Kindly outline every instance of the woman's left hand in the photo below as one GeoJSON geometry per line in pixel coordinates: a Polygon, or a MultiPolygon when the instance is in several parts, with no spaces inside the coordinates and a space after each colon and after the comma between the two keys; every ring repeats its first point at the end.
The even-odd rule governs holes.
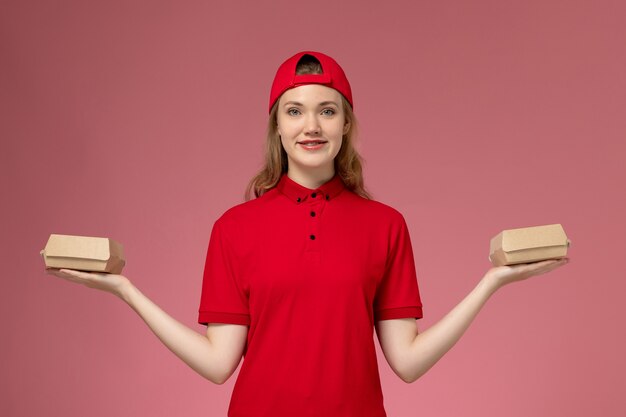
{"type": "Polygon", "coordinates": [[[493,267],[485,274],[484,279],[490,282],[496,289],[513,282],[524,280],[532,276],[546,273],[564,265],[569,262],[569,258],[562,258],[555,260],[549,260],[524,264],[519,264],[508,266],[493,267]]]}

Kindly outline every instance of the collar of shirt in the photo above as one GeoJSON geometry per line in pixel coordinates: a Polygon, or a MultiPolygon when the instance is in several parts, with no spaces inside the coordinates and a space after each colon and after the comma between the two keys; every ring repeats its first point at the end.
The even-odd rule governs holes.
{"type": "Polygon", "coordinates": [[[336,197],[346,188],[341,178],[337,173],[328,181],[315,189],[311,189],[303,186],[297,183],[288,177],[287,173],[283,173],[276,187],[279,191],[288,197],[292,201],[297,204],[305,201],[310,198],[314,199],[321,198],[328,200],[334,199],[336,197]]]}

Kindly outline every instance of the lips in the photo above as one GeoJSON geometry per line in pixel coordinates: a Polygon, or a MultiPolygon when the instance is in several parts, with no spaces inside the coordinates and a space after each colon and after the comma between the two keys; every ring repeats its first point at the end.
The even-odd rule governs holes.
{"type": "Polygon", "coordinates": [[[308,145],[315,144],[320,144],[325,143],[328,141],[318,140],[308,140],[304,141],[301,141],[296,143],[308,145]]]}

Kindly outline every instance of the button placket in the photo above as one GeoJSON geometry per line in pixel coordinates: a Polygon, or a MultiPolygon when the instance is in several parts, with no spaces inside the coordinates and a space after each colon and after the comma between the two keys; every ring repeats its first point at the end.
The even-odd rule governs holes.
{"type": "Polygon", "coordinates": [[[307,218],[306,222],[307,224],[307,251],[312,252],[319,252],[320,238],[319,233],[320,229],[321,213],[326,200],[320,191],[315,191],[310,194],[306,200],[308,204],[305,206],[306,211],[304,214],[307,218]]]}

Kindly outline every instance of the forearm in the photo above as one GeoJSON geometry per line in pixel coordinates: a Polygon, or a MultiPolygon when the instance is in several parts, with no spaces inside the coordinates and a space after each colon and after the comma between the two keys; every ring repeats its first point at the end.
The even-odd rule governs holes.
{"type": "Polygon", "coordinates": [[[410,382],[414,381],[425,373],[455,345],[470,325],[487,300],[496,291],[497,286],[487,278],[483,278],[479,283],[460,303],[438,322],[423,332],[418,334],[410,345],[407,354],[406,379],[410,382]]]}
{"type": "Polygon", "coordinates": [[[212,382],[219,384],[223,383],[223,373],[219,366],[220,361],[214,348],[207,336],[202,335],[187,327],[170,316],[129,282],[120,296],[131,308],[137,312],[154,333],[166,346],[172,352],[198,373],[212,382]]]}

